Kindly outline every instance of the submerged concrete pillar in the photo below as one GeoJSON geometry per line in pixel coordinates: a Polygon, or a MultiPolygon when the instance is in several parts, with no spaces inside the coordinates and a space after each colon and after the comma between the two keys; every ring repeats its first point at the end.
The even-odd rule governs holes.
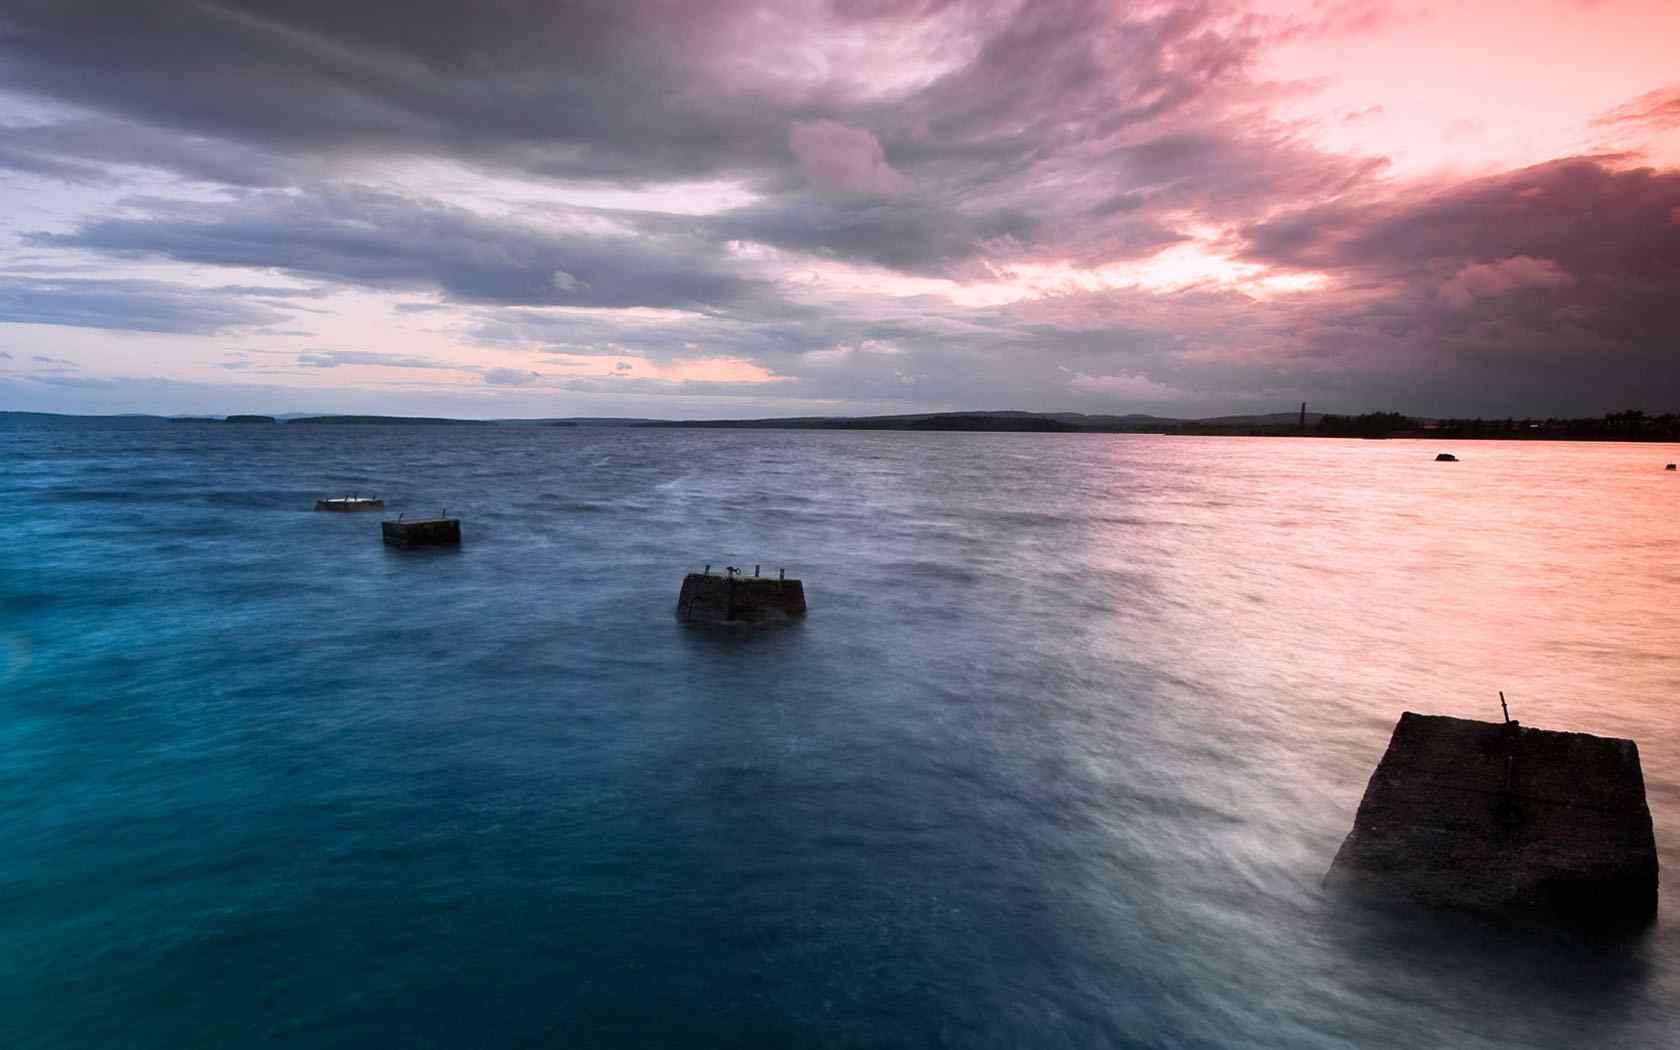
{"type": "Polygon", "coordinates": [[[1377,898],[1492,912],[1541,914],[1595,926],[1626,928],[1647,924],[1656,914],[1659,865],[1637,746],[1629,740],[1406,712],[1401,715],[1385,754],[1371,778],[1350,831],[1325,877],[1326,886],[1377,898]]]}
{"type": "Polygon", "coordinates": [[[797,579],[748,577],[732,570],[722,576],[689,573],[684,579],[677,604],[677,616],[685,622],[762,622],[782,620],[805,615],[807,609],[801,581],[797,579]]]}
{"type": "Polygon", "coordinates": [[[319,499],[315,501],[314,510],[321,511],[352,512],[378,510],[384,510],[384,502],[382,498],[374,497],[347,496],[319,499]]]}
{"type": "Polygon", "coordinates": [[[382,522],[382,537],[385,544],[401,547],[410,547],[426,545],[459,545],[461,541],[460,520],[440,517],[427,519],[403,519],[382,522]]]}

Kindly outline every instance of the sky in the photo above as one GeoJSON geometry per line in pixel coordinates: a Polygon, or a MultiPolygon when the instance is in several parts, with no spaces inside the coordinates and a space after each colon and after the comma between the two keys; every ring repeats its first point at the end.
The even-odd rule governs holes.
{"type": "Polygon", "coordinates": [[[0,409],[98,413],[356,412],[490,417],[605,416],[704,418],[1004,409],[1197,416],[1294,410],[1516,416],[1680,409],[1680,3],[1669,0],[1206,0],[1202,2],[883,0],[406,0],[224,0],[115,5],[104,0],[0,0],[0,409]]]}

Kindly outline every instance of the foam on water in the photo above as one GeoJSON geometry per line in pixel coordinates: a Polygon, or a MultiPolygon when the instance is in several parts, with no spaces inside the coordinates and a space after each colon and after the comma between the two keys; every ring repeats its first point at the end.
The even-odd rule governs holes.
{"type": "Polygon", "coordinates": [[[1680,872],[1680,570],[1674,484],[1661,449],[1621,445],[1466,443],[1449,471],[1426,443],[1044,435],[281,426],[18,420],[0,418],[0,923],[0,1034],[8,1047],[703,1045],[1317,1047],[1669,1045],[1680,1024],[1680,935],[1670,892],[1653,931],[1630,944],[1344,909],[1318,888],[1401,709],[1496,719],[1499,688],[1525,723],[1637,739],[1665,869],[1680,872]],[[758,632],[682,628],[670,613],[682,575],[706,563],[781,566],[806,582],[806,622],[758,632]],[[380,544],[377,516],[313,514],[315,497],[378,490],[391,514],[447,509],[464,521],[460,551],[394,551],[380,544]]]}

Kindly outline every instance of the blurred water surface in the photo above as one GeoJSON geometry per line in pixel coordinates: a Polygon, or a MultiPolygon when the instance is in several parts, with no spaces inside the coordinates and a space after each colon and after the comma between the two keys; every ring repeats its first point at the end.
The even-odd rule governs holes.
{"type": "Polygon", "coordinates": [[[1412,919],[1342,908],[1317,886],[1402,709],[1496,719],[1501,688],[1524,723],[1637,739],[1666,873],[1680,872],[1680,488],[1667,447],[1495,442],[1456,445],[1462,463],[1436,465],[1428,443],[1106,436],[243,425],[0,418],[0,1041],[10,1048],[335,1046],[1672,1047],[1680,1024],[1680,906],[1670,888],[1653,931],[1621,945],[1437,916],[1412,919]],[[672,616],[681,575],[708,561],[803,577],[812,611],[803,625],[757,630],[685,629],[672,616]],[[465,519],[461,550],[396,552],[379,543],[377,516],[313,514],[316,496],[381,493],[392,513],[444,509],[465,519]]]}

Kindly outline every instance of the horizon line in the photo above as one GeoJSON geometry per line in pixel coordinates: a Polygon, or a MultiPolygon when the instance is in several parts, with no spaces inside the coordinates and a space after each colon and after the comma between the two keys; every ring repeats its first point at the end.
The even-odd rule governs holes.
{"type": "MultiPolygon", "coordinates": [[[[268,418],[280,423],[316,418],[325,419],[373,418],[395,420],[441,420],[466,423],[538,423],[560,421],[602,420],[667,424],[690,423],[751,423],[812,420],[875,420],[916,419],[953,416],[1015,416],[1049,418],[1129,419],[1152,420],[1180,423],[1201,423],[1268,418],[1300,417],[1302,410],[1238,412],[1206,416],[1169,416],[1146,412],[1092,412],[1013,409],[953,409],[919,412],[852,414],[814,414],[712,417],[666,417],[619,415],[519,416],[453,416],[375,412],[276,412],[164,413],[139,411],[95,413],[60,412],[25,409],[0,409],[0,415],[23,415],[95,419],[140,419],[221,421],[234,418],[268,418]]],[[[1501,421],[1600,420],[1631,412],[1649,420],[1680,415],[1680,407],[1657,411],[1634,408],[1585,415],[1420,415],[1390,409],[1362,412],[1305,410],[1304,416],[1355,419],[1366,416],[1393,415],[1421,423],[1460,420],[1501,421]]]]}

